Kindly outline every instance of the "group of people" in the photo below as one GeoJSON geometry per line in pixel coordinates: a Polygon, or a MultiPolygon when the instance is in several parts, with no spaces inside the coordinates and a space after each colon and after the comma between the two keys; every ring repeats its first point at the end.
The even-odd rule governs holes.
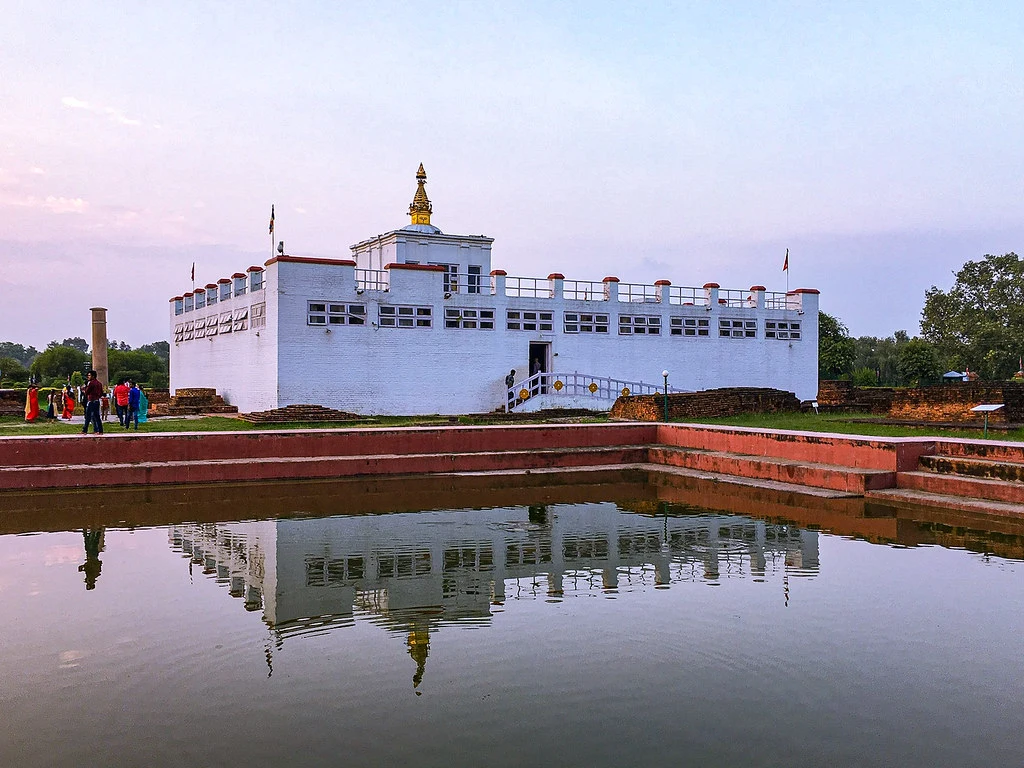
{"type": "MultiPolygon", "coordinates": [[[[47,394],[45,417],[51,419],[61,418],[67,420],[72,418],[77,402],[84,402],[85,422],[82,432],[87,435],[91,423],[95,434],[103,434],[103,425],[110,411],[110,400],[113,399],[119,423],[123,429],[138,429],[138,424],[148,420],[148,399],[142,388],[130,379],[121,379],[109,395],[93,369],[86,373],[86,384],[78,389],[69,383],[64,388],[47,394]]],[[[41,416],[38,387],[34,384],[29,387],[26,398],[25,413],[26,421],[33,422],[41,416]]]]}

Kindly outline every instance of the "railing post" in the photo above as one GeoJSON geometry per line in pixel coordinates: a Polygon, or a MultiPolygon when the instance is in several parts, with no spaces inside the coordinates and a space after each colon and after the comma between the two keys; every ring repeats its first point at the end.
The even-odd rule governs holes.
{"type": "Polygon", "coordinates": [[[603,278],[604,290],[604,301],[615,302],[618,302],[619,286],[619,278],[612,276],[607,276],[603,278]]]}
{"type": "Polygon", "coordinates": [[[659,289],[658,301],[664,305],[668,305],[670,302],[670,291],[671,281],[663,279],[655,282],[655,286],[659,289]]]}
{"type": "Polygon", "coordinates": [[[560,273],[550,273],[548,277],[550,294],[550,298],[556,299],[554,298],[560,299],[563,297],[564,281],[564,275],[560,273]]]}
{"type": "Polygon", "coordinates": [[[748,304],[757,309],[764,309],[765,305],[765,297],[766,287],[761,285],[755,285],[750,288],[750,295],[748,298],[748,304]]]}
{"type": "Polygon", "coordinates": [[[493,295],[504,296],[506,292],[506,271],[498,269],[490,271],[491,283],[491,294],[493,295]]]}
{"type": "Polygon", "coordinates": [[[716,283],[707,283],[703,286],[705,293],[705,300],[708,307],[714,310],[719,306],[719,291],[720,285],[716,283]]]}

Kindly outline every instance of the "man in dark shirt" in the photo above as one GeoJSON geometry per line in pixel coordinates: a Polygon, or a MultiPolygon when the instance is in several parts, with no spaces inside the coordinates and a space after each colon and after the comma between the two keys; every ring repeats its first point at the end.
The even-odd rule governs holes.
{"type": "Polygon", "coordinates": [[[95,434],[103,434],[103,427],[100,418],[100,402],[104,391],[103,384],[99,381],[95,370],[89,370],[86,375],[87,382],[83,390],[83,398],[85,402],[85,422],[83,426],[83,434],[88,434],[89,424],[93,424],[95,434]]]}

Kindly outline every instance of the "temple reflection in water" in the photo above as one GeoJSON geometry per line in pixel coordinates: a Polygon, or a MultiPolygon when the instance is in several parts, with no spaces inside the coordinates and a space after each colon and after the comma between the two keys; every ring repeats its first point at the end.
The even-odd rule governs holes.
{"type": "Polygon", "coordinates": [[[414,686],[422,679],[431,630],[448,622],[488,621],[494,608],[510,598],[541,597],[552,599],[584,592],[624,592],[643,587],[666,587],[674,583],[744,578],[759,580],[775,574],[814,575],[818,567],[818,533],[749,517],[699,512],[661,504],[643,514],[629,513],[613,503],[595,503],[248,522],[171,525],[170,544],[223,585],[250,610],[260,610],[279,647],[287,636],[322,630],[364,617],[406,636],[407,649],[417,664],[414,686]]]}

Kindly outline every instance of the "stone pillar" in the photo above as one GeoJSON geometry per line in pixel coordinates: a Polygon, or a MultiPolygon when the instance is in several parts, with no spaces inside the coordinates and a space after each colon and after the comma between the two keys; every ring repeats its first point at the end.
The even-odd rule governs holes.
{"type": "Polygon", "coordinates": [[[95,307],[90,309],[92,314],[92,367],[97,373],[97,378],[103,383],[104,387],[109,387],[108,354],[107,356],[108,344],[106,321],[106,308],[95,307]]]}

